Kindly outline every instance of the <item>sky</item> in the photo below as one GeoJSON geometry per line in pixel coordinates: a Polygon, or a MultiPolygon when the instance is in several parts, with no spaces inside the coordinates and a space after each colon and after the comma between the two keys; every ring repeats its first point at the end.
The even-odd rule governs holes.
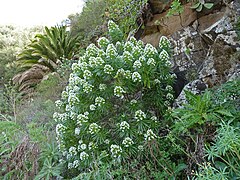
{"type": "Polygon", "coordinates": [[[84,4],[84,0],[0,0],[0,25],[14,25],[28,27],[39,25],[53,26],[59,24],[64,20],[67,19],[68,15],[81,12],[81,10],[84,4]]]}

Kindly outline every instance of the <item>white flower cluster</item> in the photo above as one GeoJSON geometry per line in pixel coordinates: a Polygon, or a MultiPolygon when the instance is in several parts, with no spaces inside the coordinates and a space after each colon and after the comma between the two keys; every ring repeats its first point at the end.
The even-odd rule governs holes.
{"type": "Polygon", "coordinates": [[[77,155],[77,151],[76,147],[71,146],[69,149],[69,152],[70,156],[74,156],[77,155]]]}
{"type": "Polygon", "coordinates": [[[136,46],[140,48],[141,49],[143,49],[145,45],[144,45],[143,41],[137,41],[137,42],[136,46]]]}
{"type": "Polygon", "coordinates": [[[152,58],[149,58],[147,62],[147,65],[155,66],[156,65],[156,61],[152,58]]]}
{"type": "Polygon", "coordinates": [[[83,92],[87,93],[87,94],[91,92],[92,92],[92,90],[94,86],[87,82],[83,84],[83,92]]]}
{"type": "Polygon", "coordinates": [[[106,54],[108,55],[106,56],[112,59],[117,57],[118,54],[116,49],[114,45],[113,44],[109,44],[107,47],[106,54]]]}
{"type": "Polygon", "coordinates": [[[91,111],[97,110],[96,109],[96,105],[92,104],[89,106],[89,107],[91,111]]]}
{"type": "Polygon", "coordinates": [[[93,123],[89,125],[89,133],[91,134],[95,134],[99,132],[101,128],[98,124],[94,123],[93,123]]]}
{"type": "Polygon", "coordinates": [[[137,41],[135,37],[133,36],[130,37],[130,42],[132,42],[135,46],[137,43],[137,41]]]}
{"type": "Polygon", "coordinates": [[[105,104],[105,99],[99,96],[100,97],[96,97],[95,101],[95,105],[100,107],[101,106],[104,104],[105,104]]]}
{"type": "Polygon", "coordinates": [[[133,82],[141,82],[141,78],[142,79],[140,74],[137,72],[133,72],[132,77],[133,82]]]}
{"type": "Polygon", "coordinates": [[[57,106],[59,109],[64,106],[62,105],[64,104],[63,101],[59,100],[55,101],[56,108],[57,106]]]}
{"type": "MultiPolygon", "coordinates": [[[[82,149],[81,145],[83,145],[81,144],[87,145],[82,142],[84,141],[80,140],[79,139],[78,146],[78,151],[81,151],[82,149]]],[[[86,149],[86,148],[85,147],[85,149],[86,149]]],[[[84,149],[83,148],[83,150],[84,150],[84,149]]]]}
{"type": "Polygon", "coordinates": [[[81,69],[81,71],[83,71],[89,68],[87,67],[89,66],[88,63],[84,62],[79,62],[79,65],[81,69]]]}
{"type": "Polygon", "coordinates": [[[82,124],[88,122],[89,116],[88,118],[89,113],[88,112],[84,112],[86,113],[80,114],[77,116],[77,124],[81,126],[82,124]]]}
{"type": "Polygon", "coordinates": [[[72,164],[72,167],[75,168],[76,168],[80,165],[79,160],[75,160],[72,164]]]}
{"type": "Polygon", "coordinates": [[[129,41],[127,41],[124,46],[124,51],[132,52],[134,45],[129,41]]]}
{"type": "Polygon", "coordinates": [[[118,70],[115,77],[116,78],[122,75],[123,76],[125,76],[125,72],[123,68],[122,68],[118,69],[118,70]]]}
{"type": "Polygon", "coordinates": [[[115,45],[115,46],[118,51],[121,50],[119,51],[123,50],[123,44],[122,43],[118,41],[115,45]]]}
{"type": "Polygon", "coordinates": [[[142,56],[139,58],[140,62],[145,62],[146,60],[145,56],[142,56]]]}
{"type": "Polygon", "coordinates": [[[81,151],[86,150],[87,146],[86,144],[82,143],[81,142],[78,146],[78,150],[81,151]]]}
{"type": "Polygon", "coordinates": [[[127,131],[130,127],[130,126],[126,121],[124,121],[120,123],[120,129],[123,133],[126,129],[127,131]]]}
{"type": "Polygon", "coordinates": [[[71,111],[69,116],[72,120],[76,120],[78,115],[78,114],[72,111],[71,111]]]}
{"type": "Polygon", "coordinates": [[[62,99],[67,99],[68,97],[68,93],[65,91],[64,90],[61,94],[62,99]]]}
{"type": "Polygon", "coordinates": [[[104,91],[107,87],[107,85],[105,84],[100,84],[99,86],[99,90],[102,91],[104,91]]]}
{"type": "Polygon", "coordinates": [[[77,86],[83,83],[85,80],[82,79],[75,74],[71,73],[69,79],[69,87],[68,85],[67,90],[68,92],[65,91],[64,93],[66,94],[63,94],[62,95],[63,98],[63,95],[67,96],[68,94],[66,93],[68,93],[70,89],[72,89],[73,86],[77,86]]]}
{"type": "Polygon", "coordinates": [[[75,93],[70,93],[68,97],[68,102],[70,106],[71,104],[71,106],[79,102],[79,100],[75,93]]]}
{"type": "Polygon", "coordinates": [[[88,80],[89,79],[93,76],[92,75],[91,71],[87,70],[84,70],[83,75],[84,79],[88,80]]]}
{"type": "Polygon", "coordinates": [[[97,42],[99,47],[102,48],[106,48],[110,42],[106,37],[103,37],[99,38],[97,42]]]}
{"type": "Polygon", "coordinates": [[[71,68],[73,71],[74,72],[79,72],[81,69],[80,65],[77,63],[73,63],[71,68]]]}
{"type": "Polygon", "coordinates": [[[65,131],[66,127],[62,124],[57,124],[56,129],[56,134],[59,135],[65,131]]]}
{"type": "Polygon", "coordinates": [[[89,63],[90,67],[94,68],[97,67],[101,66],[105,63],[103,59],[100,57],[95,57],[97,58],[93,57],[90,57],[89,59],[89,63]]]}
{"type": "Polygon", "coordinates": [[[152,116],[150,119],[155,122],[159,122],[157,120],[157,117],[156,116],[152,116]]]}
{"type": "Polygon", "coordinates": [[[104,142],[105,144],[109,144],[110,142],[110,140],[109,139],[105,139],[104,142]]]}
{"type": "MultiPolygon", "coordinates": [[[[72,92],[74,93],[78,93],[80,91],[80,87],[79,87],[75,85],[74,87],[73,85],[72,92]]],[[[80,83],[79,82],[79,84],[80,84],[80,83]]]]}
{"type": "Polygon", "coordinates": [[[74,105],[67,104],[65,108],[65,111],[69,112],[73,111],[74,105]]]}
{"type": "Polygon", "coordinates": [[[75,128],[75,135],[79,135],[80,133],[80,128],[76,127],[78,128],[75,128]]]}
{"type": "Polygon", "coordinates": [[[131,79],[132,75],[130,70],[126,70],[124,76],[126,79],[131,79]]]}
{"type": "Polygon", "coordinates": [[[170,57],[166,50],[162,50],[159,56],[159,58],[162,60],[167,61],[171,58],[170,57]]]}
{"type": "Polygon", "coordinates": [[[90,150],[95,149],[97,148],[97,144],[92,142],[90,142],[88,146],[89,151],[90,150]]]}
{"type": "Polygon", "coordinates": [[[105,59],[106,58],[106,54],[104,50],[102,49],[101,48],[98,52],[98,57],[101,57],[99,58],[105,59]]]}
{"type": "MultiPolygon", "coordinates": [[[[139,58],[140,57],[142,52],[140,48],[138,46],[134,46],[136,47],[133,47],[133,55],[135,58],[139,58]]],[[[135,40],[136,40],[136,39],[135,38],[135,40]]],[[[135,41],[135,43],[136,43],[136,42],[135,41]]]]}
{"type": "Polygon", "coordinates": [[[133,68],[136,69],[140,69],[142,66],[142,64],[140,60],[136,60],[133,65],[133,68]]]}
{"type": "Polygon", "coordinates": [[[84,161],[84,160],[88,159],[89,155],[84,151],[80,153],[80,160],[84,161]]]}
{"type": "Polygon", "coordinates": [[[169,49],[171,44],[169,40],[166,36],[161,36],[159,43],[159,47],[162,48],[168,48],[169,49]]]}
{"type": "Polygon", "coordinates": [[[133,144],[134,144],[133,140],[131,138],[127,137],[123,140],[122,144],[126,147],[128,147],[132,145],[133,144]]]}
{"type": "Polygon", "coordinates": [[[144,137],[145,141],[150,141],[158,137],[153,133],[154,132],[150,129],[148,129],[146,134],[144,134],[144,137]]]}
{"type": "Polygon", "coordinates": [[[104,66],[104,72],[107,74],[112,74],[112,73],[114,70],[112,66],[108,64],[104,66]]]}
{"type": "Polygon", "coordinates": [[[73,163],[68,163],[68,169],[72,169],[73,167],[73,163]]]}
{"type": "Polygon", "coordinates": [[[154,58],[157,53],[158,53],[156,48],[154,47],[150,44],[146,44],[144,51],[144,56],[148,58],[154,58]]]}
{"type": "Polygon", "coordinates": [[[134,117],[137,121],[141,121],[146,118],[146,114],[141,110],[139,110],[135,112],[135,117],[134,117]]]}
{"type": "Polygon", "coordinates": [[[57,122],[62,122],[66,121],[69,117],[67,113],[60,114],[60,113],[55,112],[53,115],[53,119],[57,122]]]}
{"type": "Polygon", "coordinates": [[[86,55],[89,57],[96,57],[98,54],[98,49],[94,44],[90,44],[86,49],[86,55]]]}
{"type": "Polygon", "coordinates": [[[54,112],[53,116],[53,120],[56,122],[58,122],[59,114],[60,113],[54,112]]]}
{"type": "Polygon", "coordinates": [[[173,87],[169,85],[167,85],[165,89],[168,91],[173,91],[173,87]]]}
{"type": "Polygon", "coordinates": [[[123,94],[127,92],[120,86],[115,86],[114,91],[114,95],[120,98],[123,98],[123,94]]]}
{"type": "Polygon", "coordinates": [[[166,98],[169,100],[173,100],[174,98],[174,97],[171,93],[167,93],[166,98]]]}
{"type": "Polygon", "coordinates": [[[164,100],[164,104],[166,107],[170,106],[170,103],[167,99],[165,102],[164,100]]]}
{"type": "Polygon", "coordinates": [[[108,23],[108,29],[110,34],[114,32],[115,32],[116,34],[119,30],[121,33],[121,31],[118,26],[119,25],[115,24],[112,20],[109,20],[108,23]],[[116,32],[116,31],[117,31],[117,32],[116,32]]]}
{"type": "Polygon", "coordinates": [[[137,104],[137,100],[134,99],[130,101],[130,104],[133,105],[137,104]]]}
{"type": "Polygon", "coordinates": [[[116,158],[120,157],[122,152],[122,148],[118,145],[116,145],[112,144],[110,147],[110,151],[113,157],[116,158]]]}
{"type": "Polygon", "coordinates": [[[130,52],[126,51],[124,51],[123,53],[123,57],[122,55],[124,61],[128,63],[133,61],[133,57],[130,52]]]}

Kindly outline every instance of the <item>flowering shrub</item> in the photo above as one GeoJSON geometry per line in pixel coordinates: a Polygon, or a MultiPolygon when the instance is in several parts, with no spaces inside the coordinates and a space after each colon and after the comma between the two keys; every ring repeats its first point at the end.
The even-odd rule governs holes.
{"type": "Polygon", "coordinates": [[[159,142],[158,133],[160,125],[160,120],[173,99],[172,93],[173,89],[171,85],[174,79],[175,75],[170,73],[170,57],[169,53],[170,43],[166,37],[161,38],[158,50],[148,43],[145,47],[142,41],[138,41],[133,37],[127,42],[122,41],[122,34],[119,28],[114,22],[110,21],[108,25],[111,38],[109,41],[106,37],[99,38],[97,46],[93,44],[89,45],[84,56],[80,58],[79,62],[72,65],[72,72],[69,79],[69,83],[64,92],[63,90],[61,100],[57,101],[57,105],[64,113],[54,113],[54,118],[58,123],[56,129],[59,146],[64,158],[68,164],[69,169],[75,168],[81,171],[85,171],[91,168],[98,156],[105,155],[102,161],[128,161],[139,156],[141,154],[147,155],[147,144],[159,142]]]}

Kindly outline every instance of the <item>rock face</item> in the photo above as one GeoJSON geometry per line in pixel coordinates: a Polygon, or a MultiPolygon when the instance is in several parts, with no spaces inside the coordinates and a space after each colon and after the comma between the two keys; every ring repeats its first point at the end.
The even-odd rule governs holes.
{"type": "Polygon", "coordinates": [[[155,14],[159,14],[166,10],[167,8],[168,10],[171,4],[172,0],[160,0],[162,1],[156,0],[149,0],[149,3],[151,7],[153,13],[155,14]]]}
{"type": "MultiPolygon", "coordinates": [[[[227,81],[234,76],[236,78],[240,73],[240,43],[235,30],[235,25],[240,15],[240,0],[207,0],[215,5],[209,10],[204,8],[201,12],[197,12],[190,7],[193,6],[189,3],[184,4],[184,11],[181,15],[167,16],[171,2],[171,0],[164,0],[167,2],[162,2],[151,0],[149,2],[151,6],[153,14],[153,18],[147,22],[141,39],[146,43],[150,43],[155,46],[158,46],[158,43],[161,36],[168,36],[172,43],[174,56],[172,60],[174,65],[173,70],[175,72],[185,73],[185,79],[189,82],[184,88],[196,93],[199,93],[208,87],[212,87],[218,85],[227,81]]],[[[184,98],[184,93],[182,92],[177,100],[177,102],[184,98]]]]}
{"type": "Polygon", "coordinates": [[[18,74],[13,77],[13,79],[12,79],[14,84],[19,86],[18,89],[18,90],[24,94],[28,94],[29,97],[34,91],[34,85],[39,84],[37,83],[41,82],[45,75],[49,73],[50,71],[48,67],[38,64],[36,64],[29,69],[28,70],[18,74]]]}

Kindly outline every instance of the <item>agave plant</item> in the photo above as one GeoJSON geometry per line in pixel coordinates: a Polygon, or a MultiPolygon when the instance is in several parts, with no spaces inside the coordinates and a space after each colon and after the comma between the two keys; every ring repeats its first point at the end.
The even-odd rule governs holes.
{"type": "Polygon", "coordinates": [[[20,67],[29,68],[33,66],[35,64],[40,64],[45,66],[49,68],[51,72],[52,71],[55,71],[57,62],[59,60],[63,57],[67,59],[71,59],[75,53],[79,38],[77,37],[72,37],[68,31],[66,30],[66,26],[57,26],[53,27],[49,28],[45,26],[45,34],[37,34],[32,42],[27,47],[23,52],[18,55],[18,64],[20,64],[20,67]]]}
{"type": "Polygon", "coordinates": [[[58,61],[62,61],[62,58],[67,59],[71,59],[74,55],[76,51],[78,43],[79,38],[77,36],[73,38],[67,30],[65,26],[56,26],[51,28],[45,27],[45,34],[37,34],[30,44],[19,54],[16,62],[21,69],[21,73],[17,74],[13,79],[14,83],[18,85],[20,91],[24,90],[24,92],[29,92],[28,88],[31,88],[41,81],[45,74],[56,71],[58,61]]]}

